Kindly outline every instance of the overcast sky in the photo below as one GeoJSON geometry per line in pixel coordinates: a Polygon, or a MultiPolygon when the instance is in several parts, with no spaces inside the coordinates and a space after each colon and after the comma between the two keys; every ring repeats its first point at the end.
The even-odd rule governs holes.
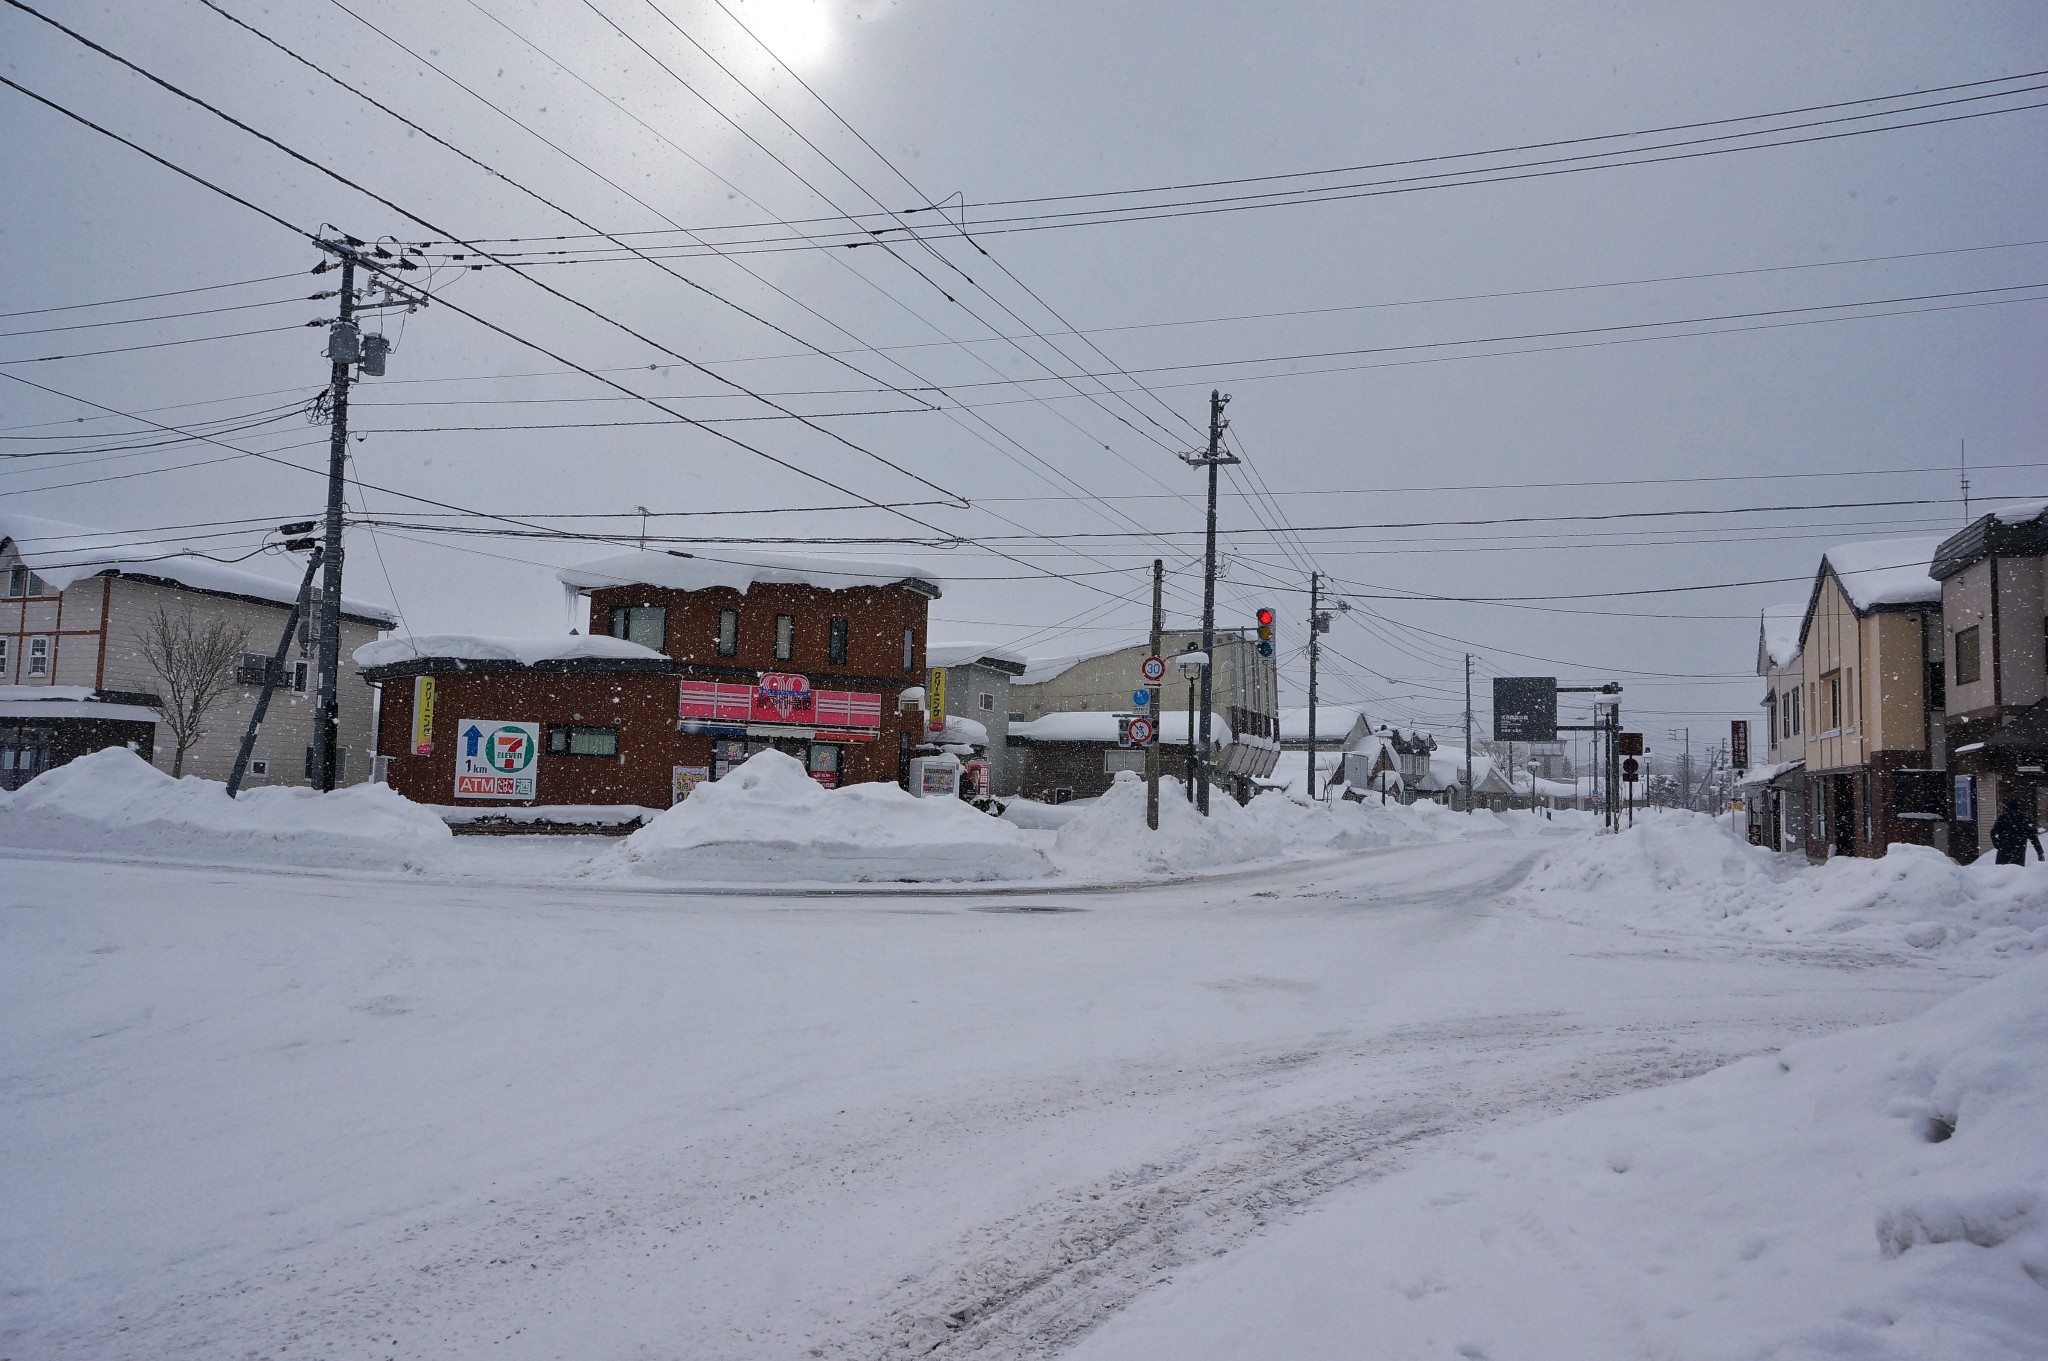
{"type": "MultiPolygon", "coordinates": [[[[395,493],[581,530],[662,535],[920,538],[839,550],[924,563],[948,581],[933,632],[1059,654],[1137,635],[1152,557],[1168,559],[1170,625],[1198,617],[1202,476],[1174,457],[1199,442],[1210,389],[1223,388],[1244,466],[1224,476],[1222,624],[1277,607],[1289,702],[1302,702],[1307,572],[1325,571],[1355,606],[1330,635],[1324,686],[1382,721],[1449,725],[1472,651],[1482,714],[1493,674],[1624,681],[1631,726],[1692,729],[1696,749],[1754,713],[1757,609],[1798,598],[1828,543],[1958,527],[1958,447],[1967,439],[1976,501],[2048,493],[2047,273],[2048,115],[2039,79],[1638,138],[1281,182],[1291,189],[1361,183],[1687,141],[1683,160],[1307,202],[1044,230],[1046,209],[1225,198],[1271,184],[1012,208],[975,204],[1365,166],[1688,125],[2013,77],[2048,68],[2048,7],[2038,3],[1296,4],[729,0],[228,0],[217,5],[335,76],[338,85],[201,3],[34,2],[40,10],[382,198],[347,187],[13,9],[0,12],[0,71],[297,227],[438,243],[419,277],[448,303],[404,319],[388,375],[356,389],[353,510],[418,525],[434,510],[395,493]],[[810,247],[843,214],[960,195],[967,236],[928,212],[888,247],[810,247]],[[575,249],[575,262],[463,271],[446,241],[567,235],[487,250],[575,249]],[[1444,521],[1723,508],[1730,516],[1456,526],[1444,521]],[[798,221],[729,233],[748,253],[711,254],[674,229],[798,221]],[[716,426],[689,427],[561,362],[592,369],[716,426]],[[1799,144],[1747,151],[1741,133],[1796,124],[1799,144]],[[1613,592],[1762,580],[1781,583],[1654,596],[1613,592]],[[631,257],[561,211],[626,239],[660,263],[631,257]],[[443,147],[350,92],[366,94],[460,150],[443,147]],[[1396,602],[1404,594],[1552,601],[1396,602]]],[[[0,312],[271,279],[120,307],[5,317],[0,359],[209,338],[199,343],[3,367],[6,373],[172,426],[216,421],[226,444],[315,468],[322,432],[289,411],[324,385],[319,303],[306,239],[11,90],[0,90],[0,312]],[[21,332],[249,303],[279,304],[131,325],[21,332]]],[[[0,380],[1,449],[66,451],[0,466],[0,507],[125,531],[175,526],[203,551],[236,558],[262,542],[254,526],[318,511],[320,478],[200,442],[113,455],[106,437],[148,428],[0,380]]],[[[349,593],[394,603],[412,631],[552,632],[567,626],[554,568],[607,547],[390,528],[349,534],[349,593]]]]}

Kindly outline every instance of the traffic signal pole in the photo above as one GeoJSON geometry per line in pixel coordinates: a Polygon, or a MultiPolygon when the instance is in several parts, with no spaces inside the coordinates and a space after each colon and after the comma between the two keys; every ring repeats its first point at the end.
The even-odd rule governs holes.
{"type": "MultiPolygon", "coordinates": [[[[1152,738],[1146,748],[1147,808],[1147,827],[1156,831],[1159,826],[1159,788],[1162,760],[1160,725],[1163,721],[1162,686],[1147,682],[1152,699],[1146,715],[1154,724],[1152,738]]],[[[1150,639],[1147,657],[1161,657],[1163,626],[1163,560],[1155,559],[1152,565],[1152,605],[1150,639]]]]}
{"type": "Polygon", "coordinates": [[[1230,396],[1212,390],[1207,453],[1181,455],[1192,466],[1206,466],[1208,472],[1203,613],[1202,620],[1202,649],[1209,662],[1200,675],[1199,735],[1191,734],[1191,746],[1199,750],[1195,761],[1196,801],[1203,816],[1209,814],[1214,663],[1215,659],[1215,600],[1218,469],[1224,465],[1241,462],[1222,448],[1222,436],[1229,423],[1222,416],[1230,396]]]}

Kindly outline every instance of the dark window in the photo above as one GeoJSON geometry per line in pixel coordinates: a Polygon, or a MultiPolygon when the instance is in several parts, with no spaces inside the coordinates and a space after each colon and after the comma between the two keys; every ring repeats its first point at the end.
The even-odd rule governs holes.
{"type": "Polygon", "coordinates": [[[1773,695],[1767,695],[1766,704],[1769,716],[1768,727],[1768,744],[1773,750],[1779,745],[1780,739],[1777,698],[1773,695]]]}
{"type": "Polygon", "coordinates": [[[19,598],[29,594],[29,569],[18,564],[10,568],[8,577],[6,595],[10,598],[19,598]]]}
{"type": "Polygon", "coordinates": [[[1981,679],[1981,659],[1979,645],[1980,631],[1977,625],[1955,632],[1955,680],[1960,685],[1974,684],[1981,679]]]}
{"type": "Polygon", "coordinates": [[[1945,667],[1943,662],[1939,659],[1928,662],[1926,677],[1927,707],[1934,710],[1942,710],[1946,709],[1945,684],[1945,667]]]}
{"type": "Polygon", "coordinates": [[[611,633],[613,637],[624,639],[660,652],[665,647],[666,611],[663,607],[649,606],[615,607],[611,613],[611,633]]]}
{"type": "Polygon", "coordinates": [[[551,755],[614,757],[618,754],[618,728],[581,725],[550,725],[547,730],[547,752],[551,755]]]}
{"type": "Polygon", "coordinates": [[[794,649],[794,616],[787,614],[778,614],[775,618],[774,641],[774,658],[779,661],[792,661],[794,649]]]}
{"type": "Polygon", "coordinates": [[[1842,696],[1840,671],[1826,673],[1821,677],[1820,718],[1823,732],[1838,731],[1842,725],[1842,696]]]}
{"type": "Polygon", "coordinates": [[[846,619],[835,619],[830,621],[829,629],[828,658],[829,664],[837,666],[847,665],[849,625],[846,619]]]}
{"type": "Polygon", "coordinates": [[[1802,692],[1803,687],[1795,686],[1792,691],[1790,708],[1791,712],[1791,735],[1801,735],[1803,731],[1802,692]]]}
{"type": "Polygon", "coordinates": [[[903,631],[902,644],[902,671],[906,674],[912,673],[914,669],[916,634],[914,629],[907,628],[903,631]]]}
{"type": "Polygon", "coordinates": [[[735,656],[738,650],[739,611],[735,609],[720,610],[717,638],[717,651],[720,656],[735,656]]]}
{"type": "Polygon", "coordinates": [[[1892,777],[1894,812],[1902,818],[1913,820],[1946,820],[1949,815],[1949,781],[1946,771],[1903,769],[1894,772],[1892,777]]]}

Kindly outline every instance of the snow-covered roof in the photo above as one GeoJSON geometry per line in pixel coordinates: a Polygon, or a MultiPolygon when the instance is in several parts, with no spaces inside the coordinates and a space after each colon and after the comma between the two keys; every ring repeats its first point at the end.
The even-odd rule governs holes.
{"type": "MultiPolygon", "coordinates": [[[[1441,746],[1430,753],[1428,778],[1416,784],[1418,788],[1431,791],[1463,787],[1466,753],[1463,747],[1441,746]]],[[[1473,786],[1477,792],[1512,793],[1506,778],[1497,772],[1493,759],[1484,753],[1473,753],[1471,766],[1473,786]]]]}
{"type": "MultiPolygon", "coordinates": [[[[1115,744],[1118,736],[1118,714],[1109,712],[1079,711],[1062,711],[1047,714],[1035,720],[1013,723],[1008,728],[1009,739],[1042,742],[1085,742],[1115,744]]],[[[1184,746],[1188,744],[1189,717],[1186,710],[1169,710],[1160,716],[1159,740],[1165,745],[1184,746]]],[[[1219,748],[1233,739],[1221,714],[1212,714],[1211,741],[1219,748]]]]}
{"type": "Polygon", "coordinates": [[[757,584],[806,585],[827,591],[906,584],[935,599],[941,595],[941,580],[923,568],[902,563],[756,551],[722,546],[692,553],[644,551],[621,554],[562,569],[557,578],[570,587],[585,590],[640,584],[683,590],[702,590],[722,587],[744,592],[757,584]]]}
{"type": "Polygon", "coordinates": [[[1792,761],[1752,767],[1736,783],[1736,787],[1740,788],[1766,785],[1784,774],[1802,768],[1805,764],[1803,760],[1792,761]]]}
{"type": "Polygon", "coordinates": [[[989,739],[986,726],[977,720],[959,715],[946,715],[943,732],[937,738],[938,744],[944,746],[963,745],[986,748],[989,739]]]}
{"type": "Polygon", "coordinates": [[[1860,614],[1880,607],[1939,602],[1942,587],[1930,574],[1930,567],[1944,536],[1934,535],[1867,541],[1830,547],[1824,555],[1824,565],[1832,569],[1850,603],[1860,614]]]}
{"type": "Polygon", "coordinates": [[[2048,500],[2036,499],[2006,504],[1995,508],[1989,513],[2000,522],[2008,524],[2019,524],[2031,522],[2042,517],[2044,513],[2048,513],[2048,500]]]}
{"type": "MultiPolygon", "coordinates": [[[[1316,737],[1319,742],[1340,740],[1365,721],[1364,709],[1356,705],[1317,704],[1316,709],[1316,737]]],[[[1280,740],[1284,742],[1306,742],[1308,738],[1308,706],[1281,709],[1278,716],[1280,740]]]]}
{"type": "Polygon", "coordinates": [[[1801,653],[1801,630],[1807,607],[1798,601],[1765,606],[1761,618],[1761,659],[1771,667],[1780,668],[1789,666],[1801,653]]]}
{"type": "Polygon", "coordinates": [[[932,641],[927,644],[926,657],[928,667],[941,669],[986,662],[993,665],[995,669],[1021,674],[1030,664],[1022,654],[998,646],[974,642],[946,642],[932,641]]]}
{"type": "MultiPolygon", "coordinates": [[[[166,551],[156,546],[122,545],[123,534],[12,512],[0,513],[0,540],[12,540],[23,562],[49,586],[60,592],[87,578],[108,573],[166,581],[198,591],[289,606],[297,599],[298,581],[283,581],[187,552],[166,551]]],[[[395,626],[398,618],[386,607],[344,596],[343,612],[386,629],[395,626]]]]}
{"type": "MultiPolygon", "coordinates": [[[[1126,641],[1101,645],[1085,651],[1049,656],[1034,656],[1026,659],[1026,669],[1016,682],[1025,685],[1039,684],[1054,679],[1083,662],[1139,647],[1140,643],[1126,641]]],[[[1169,659],[1169,677],[1177,675],[1169,659]]]]}
{"type": "Polygon", "coordinates": [[[600,660],[668,661],[663,653],[626,640],[602,635],[567,635],[536,637],[493,637],[462,634],[400,635],[359,646],[353,654],[357,667],[369,669],[427,659],[511,663],[527,666],[549,661],[600,660]]]}

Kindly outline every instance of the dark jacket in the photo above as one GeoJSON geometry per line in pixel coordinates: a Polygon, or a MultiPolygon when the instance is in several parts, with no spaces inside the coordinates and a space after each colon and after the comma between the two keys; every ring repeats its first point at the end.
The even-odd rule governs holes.
{"type": "Polygon", "coordinates": [[[2008,802],[1994,823],[1990,837],[1996,854],[1996,864],[2024,864],[2027,846],[2031,844],[2037,854],[2048,860],[2048,853],[2044,853],[2034,822],[2016,803],[2008,802]]]}

